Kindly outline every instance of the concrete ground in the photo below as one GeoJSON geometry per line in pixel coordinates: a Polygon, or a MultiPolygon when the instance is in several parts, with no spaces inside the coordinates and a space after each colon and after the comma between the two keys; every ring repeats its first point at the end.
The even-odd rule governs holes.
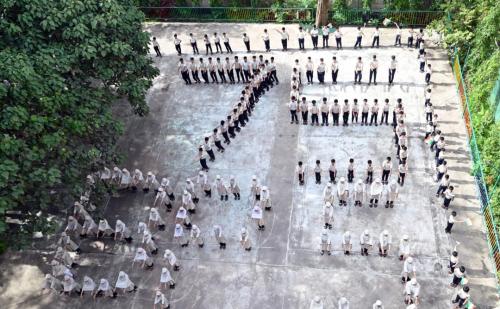
{"type": "MultiPolygon", "coordinates": [[[[172,274],[177,283],[176,290],[165,291],[174,308],[307,308],[315,295],[323,298],[326,308],[336,308],[338,299],[343,295],[350,300],[351,308],[369,308],[379,298],[387,308],[403,308],[402,264],[397,257],[397,245],[403,233],[410,235],[413,255],[417,263],[417,276],[421,286],[421,308],[450,308],[455,289],[448,287],[452,277],[447,272],[448,259],[455,242],[459,241],[460,264],[466,267],[473,300],[481,308],[495,308],[498,304],[497,291],[471,169],[465,129],[453,78],[445,51],[431,47],[427,49],[434,72],[432,79],[433,103],[448,144],[446,158],[456,195],[451,208],[457,211],[459,219],[470,218],[473,226],[457,223],[451,235],[444,233],[445,223],[450,211],[444,211],[435,195],[433,155],[422,140],[425,129],[424,98],[424,75],[418,72],[417,50],[393,47],[394,30],[382,29],[380,49],[352,50],[356,30],[344,28],[344,50],[311,50],[311,41],[306,39],[306,52],[298,51],[297,40],[291,39],[288,52],[282,53],[276,24],[148,24],[145,28],[158,38],[164,57],[154,59],[161,72],[148,95],[151,112],[145,119],[130,115],[125,104],[119,113],[126,125],[125,134],[119,145],[127,157],[122,167],[152,171],[159,177],[168,177],[179,196],[186,177],[195,177],[200,169],[195,154],[203,136],[218,124],[237,100],[243,85],[185,85],[176,72],[177,58],[171,38],[174,32],[180,34],[185,59],[192,55],[187,34],[192,31],[198,38],[200,51],[205,51],[200,38],[203,33],[228,32],[233,50],[240,56],[246,55],[240,33],[247,32],[256,55],[264,52],[260,35],[265,27],[270,30],[273,51],[264,55],[276,57],[280,84],[264,95],[247,125],[223,154],[216,153],[216,161],[210,164],[209,180],[220,174],[226,181],[234,174],[242,189],[242,201],[220,202],[217,198],[201,199],[198,212],[192,219],[201,229],[206,242],[205,248],[181,248],[172,242],[174,214],[161,212],[168,223],[166,231],[154,231],[161,252],[168,248],[175,252],[183,268],[172,274]],[[322,227],[322,191],[326,182],[327,172],[321,185],[314,184],[313,166],[316,159],[320,159],[325,171],[331,158],[337,159],[339,176],[345,176],[348,158],[355,158],[356,178],[363,175],[367,159],[372,159],[376,168],[375,176],[380,176],[380,165],[386,156],[396,156],[392,141],[392,129],[388,126],[315,127],[289,124],[288,104],[291,67],[295,58],[304,64],[309,55],[317,64],[322,56],[328,65],[335,54],[340,62],[339,85],[331,85],[328,72],[326,85],[305,86],[302,93],[308,98],[368,99],[391,100],[391,114],[397,98],[403,98],[410,135],[409,174],[394,209],[361,207],[335,208],[334,228],[329,233],[334,249],[332,256],[320,256],[319,244],[322,227]],[[266,230],[260,233],[250,218],[250,178],[255,174],[272,191],[273,211],[265,214],[266,230]],[[387,258],[380,258],[374,250],[367,258],[359,255],[359,236],[367,228],[375,238],[386,228],[392,235],[393,249],[387,258]],[[352,85],[355,57],[362,56],[365,62],[363,81],[367,81],[369,60],[375,53],[380,60],[378,86],[352,85]],[[213,224],[221,224],[228,239],[227,250],[220,251],[212,233],[213,224]],[[241,226],[249,227],[253,247],[251,252],[245,252],[237,242],[241,226]],[[353,255],[344,257],[340,247],[341,236],[347,229],[353,234],[353,255]],[[387,86],[387,67],[391,55],[396,55],[399,63],[394,86],[387,86]],[[306,186],[299,186],[294,176],[294,168],[299,159],[307,164],[306,186]]],[[[161,254],[155,257],[155,270],[149,271],[130,266],[138,241],[129,246],[108,240],[81,242],[83,253],[77,270],[78,280],[87,274],[96,280],[105,276],[113,285],[119,271],[124,269],[139,287],[138,292],[111,300],[100,299],[96,302],[39,293],[43,274],[50,271],[49,263],[56,247],[38,244],[34,250],[6,255],[0,267],[0,302],[3,308],[140,308],[152,306],[155,289],[159,284],[162,261],[161,254]]],[[[132,227],[139,221],[144,221],[154,198],[153,194],[123,193],[109,201],[104,215],[112,225],[118,217],[132,227]]],[[[299,25],[286,25],[291,37],[295,37],[299,25]]]]}

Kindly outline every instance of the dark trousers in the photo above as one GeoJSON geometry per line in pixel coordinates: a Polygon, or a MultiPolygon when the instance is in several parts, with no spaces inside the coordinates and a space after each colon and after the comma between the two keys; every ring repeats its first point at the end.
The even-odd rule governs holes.
{"type": "Polygon", "coordinates": [[[367,124],[368,118],[368,113],[364,113],[364,111],[362,114],[362,118],[361,123],[363,124],[367,124]]]}
{"type": "Polygon", "coordinates": [[[374,36],[373,39],[372,43],[372,47],[375,47],[375,44],[378,49],[379,47],[379,36],[374,36]]]}
{"type": "Polygon", "coordinates": [[[230,141],[229,136],[227,132],[222,132],[222,135],[224,139],[224,143],[229,144],[230,144],[230,141]]]}
{"type": "Polygon", "coordinates": [[[299,45],[299,49],[301,50],[305,49],[304,44],[304,39],[298,39],[299,45]]]}
{"type": "Polygon", "coordinates": [[[336,182],[335,178],[336,180],[336,172],[330,171],[329,172],[330,182],[334,183],[336,182]]]}
{"type": "Polygon", "coordinates": [[[336,45],[337,49],[342,49],[342,38],[336,38],[336,45]]]}
{"type": "Polygon", "coordinates": [[[343,125],[346,126],[348,125],[349,113],[350,112],[344,112],[343,115],[343,125]]]}
{"type": "Polygon", "coordinates": [[[157,57],[162,57],[160,50],[158,46],[154,46],[154,49],[156,53],[157,57]]]}
{"type": "Polygon", "coordinates": [[[323,44],[323,48],[328,47],[329,47],[329,42],[328,44],[329,38],[329,37],[327,34],[326,36],[324,35],[321,37],[323,38],[322,42],[323,44]]]}
{"type": "Polygon", "coordinates": [[[187,71],[181,72],[181,75],[186,84],[192,84],[191,80],[189,76],[189,71],[185,70],[187,71]]]}
{"type": "Polygon", "coordinates": [[[223,152],[225,150],[221,143],[221,141],[214,141],[214,143],[218,150],[219,151],[223,152]]]}
{"type": "Polygon", "coordinates": [[[378,113],[372,113],[371,116],[370,121],[370,125],[372,125],[374,123],[376,126],[377,124],[378,113]]]}
{"type": "Polygon", "coordinates": [[[370,185],[373,181],[373,171],[371,171],[367,172],[367,174],[366,183],[370,183],[370,185]]]}
{"type": "Polygon", "coordinates": [[[401,46],[401,35],[396,35],[395,43],[394,46],[401,46]]]}
{"type": "Polygon", "coordinates": [[[208,170],[209,168],[206,162],[206,159],[202,158],[204,159],[200,159],[199,161],[201,166],[203,170],[208,170]]]}
{"type": "Polygon", "coordinates": [[[387,126],[388,124],[388,116],[389,112],[387,111],[383,111],[381,118],[380,124],[384,123],[384,121],[387,126]]]}
{"type": "Polygon", "coordinates": [[[250,49],[250,41],[244,41],[245,46],[247,50],[247,52],[248,52],[252,51],[250,49]]]}
{"type": "Polygon", "coordinates": [[[218,81],[216,71],[210,71],[210,77],[212,78],[212,82],[214,83],[218,83],[218,81]]]}
{"type": "Polygon", "coordinates": [[[317,49],[318,42],[318,38],[317,36],[315,37],[311,37],[312,39],[313,49],[317,49]]]}
{"type": "Polygon", "coordinates": [[[226,83],[226,79],[225,75],[224,70],[218,70],[218,73],[221,80],[221,82],[226,83]]]}
{"type": "Polygon", "coordinates": [[[358,112],[352,112],[351,115],[351,122],[352,124],[355,120],[356,123],[358,123],[358,112]]]}
{"type": "Polygon", "coordinates": [[[422,39],[418,38],[417,37],[416,44],[416,48],[420,48],[420,45],[422,41],[422,39]]]}
{"type": "Polygon", "coordinates": [[[389,174],[390,176],[390,171],[388,170],[383,170],[382,173],[382,183],[386,183],[388,182],[389,174]]]}
{"type": "Polygon", "coordinates": [[[202,78],[203,78],[205,83],[209,83],[209,80],[207,71],[201,71],[202,78]]]}
{"type": "Polygon", "coordinates": [[[322,124],[323,125],[328,125],[326,126],[330,125],[328,123],[328,115],[327,111],[325,114],[325,112],[321,112],[322,124]]]}
{"type": "Polygon", "coordinates": [[[339,113],[332,113],[333,119],[333,125],[334,125],[338,126],[339,124],[339,113]]]}
{"type": "Polygon", "coordinates": [[[308,120],[308,111],[303,111],[301,112],[302,118],[302,120],[304,124],[307,124],[308,120]]]}
{"type": "Polygon", "coordinates": [[[311,124],[314,125],[314,124],[319,125],[319,119],[318,114],[311,114],[311,124]]]}
{"type": "Polygon", "coordinates": [[[426,113],[426,121],[428,122],[433,120],[433,114],[431,113],[426,113]]]}
{"type": "Polygon", "coordinates": [[[359,47],[362,48],[362,44],[361,46],[362,40],[362,36],[358,36],[356,39],[356,41],[354,47],[355,48],[359,47]]]}
{"type": "Polygon", "coordinates": [[[425,77],[425,81],[428,85],[430,83],[431,75],[432,74],[426,73],[425,77]]]}
{"type": "Polygon", "coordinates": [[[451,233],[452,228],[454,224],[455,223],[452,223],[448,222],[446,227],[445,230],[446,233],[451,233]]]}
{"type": "Polygon", "coordinates": [[[238,80],[238,82],[240,82],[240,78],[241,76],[241,80],[245,81],[242,70],[240,69],[235,69],[236,71],[236,76],[238,80]]]}
{"type": "Polygon", "coordinates": [[[369,79],[369,83],[371,83],[372,79],[373,76],[373,80],[376,85],[376,83],[377,69],[371,69],[370,72],[369,79]]]}
{"type": "Polygon", "coordinates": [[[317,72],[318,79],[320,84],[323,84],[324,82],[324,80],[325,72],[317,72]]]}
{"type": "Polygon", "coordinates": [[[408,37],[407,43],[407,47],[413,47],[413,39],[414,41],[413,37],[408,37]]]}
{"type": "Polygon", "coordinates": [[[220,43],[221,42],[216,42],[215,44],[216,48],[216,52],[224,53],[223,52],[222,47],[220,43]]]}
{"type": "Polygon", "coordinates": [[[317,172],[315,172],[315,178],[316,184],[320,184],[321,182],[321,173],[317,172]]]}
{"type": "Polygon", "coordinates": [[[244,81],[247,82],[249,81],[250,75],[250,71],[248,70],[243,70],[244,81]]]}
{"type": "Polygon", "coordinates": [[[181,45],[180,44],[176,44],[175,47],[176,50],[179,55],[181,55],[181,45]]]}
{"type": "Polygon", "coordinates": [[[420,62],[420,67],[419,65],[420,72],[424,72],[425,66],[425,62],[420,62]]]}
{"type": "Polygon", "coordinates": [[[264,40],[265,48],[265,49],[267,52],[271,50],[270,47],[270,40],[264,40]]]}
{"type": "Polygon", "coordinates": [[[397,69],[389,69],[389,83],[392,84],[393,82],[396,70],[397,69]]]}
{"type": "Polygon", "coordinates": [[[336,71],[332,71],[332,81],[335,85],[337,83],[338,69],[336,71]]]}
{"type": "Polygon", "coordinates": [[[201,81],[199,77],[198,71],[192,71],[192,76],[195,82],[200,83],[201,81]]]}
{"type": "Polygon", "coordinates": [[[354,80],[355,78],[355,83],[361,83],[362,73],[362,71],[355,71],[354,80]]]}
{"type": "Polygon", "coordinates": [[[313,83],[313,71],[306,71],[306,75],[308,83],[313,83]]]}
{"type": "Polygon", "coordinates": [[[291,118],[291,122],[295,122],[298,123],[297,111],[295,110],[290,110],[291,118]]]}
{"type": "Polygon", "coordinates": [[[271,71],[271,78],[274,79],[272,80],[276,82],[276,84],[279,84],[279,81],[277,76],[277,72],[278,71],[275,70],[271,71]]]}
{"type": "Polygon", "coordinates": [[[198,49],[196,41],[195,43],[191,43],[191,45],[193,50],[193,54],[199,54],[199,50],[198,49]]]}
{"type": "Polygon", "coordinates": [[[227,69],[227,72],[230,82],[233,83],[235,82],[234,75],[234,74],[233,70],[229,69],[228,71],[227,69]]]}
{"type": "Polygon", "coordinates": [[[402,187],[404,185],[405,173],[399,173],[398,182],[402,187]]]}
{"type": "Polygon", "coordinates": [[[225,47],[228,53],[233,53],[231,46],[230,46],[229,42],[224,42],[225,47]]]}
{"type": "Polygon", "coordinates": [[[440,185],[436,193],[436,195],[439,195],[445,192],[445,190],[449,187],[440,185]]]}
{"type": "Polygon", "coordinates": [[[282,45],[282,49],[286,51],[287,49],[287,39],[282,39],[281,41],[282,45]]]}
{"type": "Polygon", "coordinates": [[[300,185],[303,185],[304,183],[304,175],[305,174],[302,173],[298,174],[299,182],[300,185]]]}
{"type": "Polygon", "coordinates": [[[348,182],[353,182],[354,176],[354,171],[352,170],[348,170],[348,182]]]}
{"type": "Polygon", "coordinates": [[[208,51],[210,50],[210,53],[213,54],[213,52],[211,44],[205,44],[206,48],[206,55],[208,55],[208,51]]]}

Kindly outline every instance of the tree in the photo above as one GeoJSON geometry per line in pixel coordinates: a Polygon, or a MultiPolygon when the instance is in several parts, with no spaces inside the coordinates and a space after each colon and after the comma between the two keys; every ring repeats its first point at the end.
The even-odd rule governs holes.
{"type": "MultiPolygon", "coordinates": [[[[4,223],[6,210],[20,210],[28,223],[42,220],[47,214],[67,208],[72,200],[84,191],[85,175],[117,160],[114,144],[122,131],[122,124],[113,117],[111,108],[121,99],[126,99],[135,113],[142,116],[149,112],[144,96],[158,72],[148,54],[149,35],[141,29],[144,16],[134,5],[134,1],[126,0],[93,1],[89,0],[3,0],[0,22],[0,82],[0,148],[0,233],[5,231],[6,227],[4,223]]],[[[28,229],[34,224],[26,224],[28,229]]]]}
{"type": "Polygon", "coordinates": [[[316,17],[316,21],[315,23],[317,27],[319,27],[328,24],[328,14],[330,7],[330,0],[318,0],[317,6],[316,17]]]}

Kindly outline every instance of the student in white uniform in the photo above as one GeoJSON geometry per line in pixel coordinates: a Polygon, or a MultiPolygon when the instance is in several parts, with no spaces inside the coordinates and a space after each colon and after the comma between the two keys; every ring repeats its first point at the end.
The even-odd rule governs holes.
{"type": "Polygon", "coordinates": [[[182,41],[178,38],[177,34],[174,34],[174,38],[173,43],[174,41],[175,48],[179,56],[180,56],[182,52],[181,51],[181,43],[182,41]]]}
{"type": "Polygon", "coordinates": [[[244,226],[241,230],[240,237],[240,243],[245,251],[251,251],[252,248],[251,241],[247,230],[244,226]]]}
{"type": "Polygon", "coordinates": [[[219,243],[219,249],[224,250],[226,249],[226,239],[223,234],[222,229],[220,225],[214,225],[213,229],[215,238],[218,243],[219,243]]]}
{"type": "Polygon", "coordinates": [[[264,28],[264,34],[262,36],[263,42],[264,40],[265,50],[266,52],[270,52],[271,50],[270,43],[270,39],[269,35],[266,28],[265,30],[264,28]]]}
{"type": "Polygon", "coordinates": [[[194,33],[189,33],[190,40],[190,44],[191,44],[193,50],[193,54],[199,54],[199,52],[196,39],[193,34],[194,33]]]}
{"type": "Polygon", "coordinates": [[[388,231],[386,230],[384,230],[379,236],[379,255],[386,258],[390,250],[392,242],[392,238],[388,231]]]}
{"type": "Polygon", "coordinates": [[[313,46],[313,50],[316,50],[318,46],[318,41],[319,31],[315,24],[313,27],[314,28],[310,30],[310,33],[313,46]]]}
{"type": "Polygon", "coordinates": [[[306,33],[305,32],[302,27],[299,27],[298,40],[299,46],[299,50],[305,50],[305,47],[304,42],[306,33]]]}
{"type": "Polygon", "coordinates": [[[342,37],[343,35],[340,30],[340,27],[339,27],[335,30],[334,34],[336,42],[336,46],[337,50],[343,49],[342,48],[342,37]]]}
{"type": "Polygon", "coordinates": [[[409,236],[405,234],[401,239],[399,245],[399,253],[398,251],[399,259],[402,261],[407,259],[410,255],[410,249],[409,236]]]}
{"type": "Polygon", "coordinates": [[[223,33],[222,39],[225,47],[227,51],[227,53],[231,53],[232,54],[233,52],[229,42],[229,38],[227,37],[226,33],[223,33]]]}
{"type": "Polygon", "coordinates": [[[216,53],[221,52],[219,53],[223,53],[222,47],[220,43],[220,36],[216,33],[214,33],[213,36],[214,37],[214,41],[216,48],[216,53]]]}
{"type": "Polygon", "coordinates": [[[80,297],[83,297],[84,293],[87,292],[92,296],[96,287],[96,285],[93,279],[87,276],[84,276],[82,287],[82,290],[80,294],[80,297]]]}
{"type": "Polygon", "coordinates": [[[117,293],[114,288],[110,285],[108,280],[103,278],[101,278],[99,282],[99,285],[94,295],[94,299],[101,296],[115,298],[117,294],[117,293]]]}
{"type": "Polygon", "coordinates": [[[349,309],[349,302],[346,297],[341,297],[338,302],[338,309],[349,309]]]}
{"type": "Polygon", "coordinates": [[[246,33],[243,33],[242,38],[244,43],[247,50],[247,52],[251,52],[250,45],[250,40],[248,36],[247,37],[246,33]]]}
{"type": "Polygon", "coordinates": [[[158,42],[156,38],[157,37],[153,37],[152,41],[153,47],[156,53],[157,58],[158,57],[162,57],[162,55],[160,51],[160,47],[158,42]]]}
{"type": "MultiPolygon", "coordinates": [[[[324,206],[323,212],[324,224],[324,228],[327,229],[332,229],[333,227],[334,218],[333,215],[333,208],[331,202],[327,201],[324,206]]],[[[332,194],[329,195],[333,196],[332,194]]]]}
{"type": "Polygon", "coordinates": [[[412,278],[409,282],[406,283],[404,292],[405,294],[404,300],[405,304],[413,304],[418,305],[419,303],[420,288],[420,284],[418,283],[416,278],[412,278]]]}
{"type": "Polygon", "coordinates": [[[277,30],[280,34],[281,35],[282,51],[287,51],[287,45],[289,37],[289,35],[285,28],[284,26],[281,31],[277,30]]]}
{"type": "Polygon", "coordinates": [[[311,59],[311,57],[308,57],[308,61],[306,63],[306,74],[308,85],[311,84],[313,84],[313,79],[314,65],[311,59]]]}
{"type": "Polygon", "coordinates": [[[331,241],[326,230],[324,230],[321,235],[320,242],[321,255],[323,255],[326,253],[329,255],[331,255],[332,245],[331,241]]]}
{"type": "Polygon", "coordinates": [[[363,65],[362,58],[358,56],[358,60],[355,65],[354,78],[354,84],[361,84],[362,75],[363,65]]]}
{"type": "Polygon", "coordinates": [[[342,239],[342,244],[343,250],[345,255],[349,255],[352,249],[352,247],[351,236],[349,231],[347,231],[343,234],[342,239]]]}
{"type": "Polygon", "coordinates": [[[154,304],[153,309],[170,309],[170,303],[166,297],[162,292],[158,290],[158,291],[155,292],[154,304]]]}
{"type": "Polygon", "coordinates": [[[325,24],[322,28],[322,38],[323,48],[328,48],[329,46],[329,32],[330,30],[328,26],[326,25],[325,24]]]}
{"type": "Polygon", "coordinates": [[[137,286],[130,280],[128,275],[124,271],[120,271],[115,285],[115,289],[122,289],[124,295],[125,293],[126,292],[134,292],[137,290],[137,286]]]}
{"type": "Polygon", "coordinates": [[[375,55],[374,55],[372,60],[370,63],[370,67],[369,82],[368,84],[370,85],[373,77],[374,84],[377,85],[376,78],[377,78],[378,62],[378,61],[375,55]]]}
{"type": "Polygon", "coordinates": [[[361,255],[366,256],[370,255],[369,254],[369,250],[371,250],[373,243],[372,237],[369,232],[368,230],[365,230],[360,237],[361,255]]]}
{"type": "Polygon", "coordinates": [[[213,55],[213,52],[210,39],[207,34],[205,34],[203,39],[205,44],[206,50],[206,54],[207,56],[210,49],[210,54],[213,55]]]}
{"type": "Polygon", "coordinates": [[[357,27],[357,31],[356,40],[354,47],[355,50],[358,46],[361,50],[362,46],[362,38],[364,35],[363,30],[362,32],[361,27],[357,27]]]}
{"type": "Polygon", "coordinates": [[[392,85],[394,81],[394,78],[397,67],[397,61],[395,55],[391,56],[391,60],[389,68],[389,75],[388,82],[389,80],[389,85],[392,85]]]}
{"type": "Polygon", "coordinates": [[[372,44],[372,49],[376,44],[376,48],[379,48],[380,35],[380,31],[378,26],[376,26],[375,30],[372,35],[373,39],[372,44]]]}
{"type": "Polygon", "coordinates": [[[337,84],[337,80],[339,68],[337,60],[335,56],[333,57],[332,58],[331,70],[332,74],[332,84],[337,84]]]}
{"type": "Polygon", "coordinates": [[[193,242],[198,245],[199,248],[203,248],[204,244],[204,240],[202,236],[201,235],[201,231],[199,227],[193,223],[191,231],[190,236],[193,242]]]}
{"type": "Polygon", "coordinates": [[[170,289],[174,289],[175,287],[175,282],[172,277],[168,268],[164,267],[162,267],[160,275],[160,287],[162,287],[166,288],[168,283],[170,289]]]}

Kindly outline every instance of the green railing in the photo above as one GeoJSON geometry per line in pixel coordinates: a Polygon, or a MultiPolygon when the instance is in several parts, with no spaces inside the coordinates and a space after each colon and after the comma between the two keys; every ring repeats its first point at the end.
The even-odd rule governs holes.
{"type": "Polygon", "coordinates": [[[259,23],[264,22],[293,23],[308,23],[313,21],[315,17],[315,9],[305,8],[251,8],[229,7],[210,7],[206,8],[194,7],[139,7],[149,20],[180,22],[248,22],[259,23]]]}
{"type": "Polygon", "coordinates": [[[370,10],[370,11],[359,9],[344,9],[342,10],[330,11],[329,14],[331,22],[336,25],[382,25],[382,21],[387,18],[403,26],[424,26],[428,24],[432,21],[441,18],[445,13],[441,11],[402,11],[380,10],[370,10]]]}
{"type": "MultiPolygon", "coordinates": [[[[195,7],[139,7],[145,14],[148,20],[159,21],[184,22],[252,22],[257,23],[261,22],[278,23],[296,23],[309,24],[315,21],[316,9],[308,8],[271,8],[209,7],[205,8],[195,7]]],[[[443,16],[443,12],[439,11],[398,11],[376,10],[369,11],[356,9],[344,9],[346,10],[329,11],[329,22],[336,25],[361,25],[365,23],[369,25],[376,25],[381,24],[385,17],[405,26],[423,26],[443,16]]]]}
{"type": "Polygon", "coordinates": [[[472,173],[475,179],[477,185],[483,218],[486,228],[489,248],[496,267],[497,282],[498,284],[498,275],[500,271],[500,243],[494,217],[489,193],[484,178],[483,163],[481,157],[481,153],[478,147],[476,138],[471,118],[469,103],[469,98],[466,84],[463,77],[463,72],[460,63],[457,50],[455,49],[451,57],[451,61],[453,72],[457,85],[457,90],[459,95],[468,138],[468,143],[470,147],[471,157],[473,161],[473,168],[472,173]]]}

